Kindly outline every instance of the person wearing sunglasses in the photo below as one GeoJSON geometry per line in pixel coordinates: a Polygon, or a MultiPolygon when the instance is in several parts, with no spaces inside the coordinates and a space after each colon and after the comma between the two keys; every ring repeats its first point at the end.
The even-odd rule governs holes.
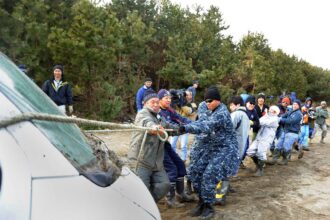
{"type": "Polygon", "coordinates": [[[227,181],[229,177],[234,176],[240,163],[237,138],[232,123],[230,114],[226,106],[221,101],[220,93],[216,87],[209,87],[204,96],[204,102],[207,106],[207,110],[203,116],[196,121],[190,123],[185,125],[180,125],[179,130],[180,133],[188,132],[199,136],[199,145],[196,149],[203,149],[203,151],[199,151],[200,154],[197,158],[192,151],[190,156],[195,160],[189,165],[188,172],[188,178],[193,184],[194,189],[199,196],[199,201],[196,207],[192,210],[191,215],[194,216],[199,216],[203,219],[208,219],[213,217],[215,213],[213,206],[216,202],[215,191],[217,184],[221,181],[227,181]]]}

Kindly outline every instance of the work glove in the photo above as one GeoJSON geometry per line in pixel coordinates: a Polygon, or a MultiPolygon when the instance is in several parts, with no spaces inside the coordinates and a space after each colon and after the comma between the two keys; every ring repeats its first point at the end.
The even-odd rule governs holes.
{"type": "Polygon", "coordinates": [[[70,115],[73,113],[73,106],[71,105],[68,106],[68,111],[70,115]]]}

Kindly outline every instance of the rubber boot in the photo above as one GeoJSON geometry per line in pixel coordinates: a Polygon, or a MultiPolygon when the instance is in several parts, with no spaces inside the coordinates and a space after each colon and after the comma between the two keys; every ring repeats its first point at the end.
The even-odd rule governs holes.
{"type": "Polygon", "coordinates": [[[252,156],[251,158],[256,166],[256,170],[254,171],[257,171],[258,167],[258,160],[257,156],[252,156]]]}
{"type": "Polygon", "coordinates": [[[273,157],[274,152],[274,148],[271,147],[270,149],[270,153],[269,157],[273,157]]]}
{"type": "Polygon", "coordinates": [[[187,180],[186,185],[186,194],[190,195],[193,194],[193,189],[192,184],[190,180],[187,180]]]}
{"type": "Polygon", "coordinates": [[[283,156],[282,154],[283,158],[282,161],[281,161],[277,164],[282,165],[287,165],[288,164],[289,154],[291,153],[287,152],[283,152],[283,156]]]}
{"type": "Polygon", "coordinates": [[[177,178],[176,185],[177,198],[179,202],[194,202],[195,200],[194,196],[192,195],[187,195],[184,190],[184,177],[179,177],[181,178],[177,178]]]}
{"type": "Polygon", "coordinates": [[[262,160],[258,160],[257,169],[257,170],[254,176],[259,177],[263,176],[264,167],[265,163],[266,162],[262,160]]]}
{"type": "Polygon", "coordinates": [[[204,206],[204,202],[202,198],[199,196],[199,200],[196,207],[191,211],[191,217],[196,217],[201,215],[203,211],[204,206]]]}
{"type": "Polygon", "coordinates": [[[215,194],[216,200],[215,204],[225,206],[226,204],[226,197],[228,193],[230,187],[229,182],[229,181],[225,180],[227,181],[221,181],[217,184],[216,189],[216,196],[215,194]]]}
{"type": "Polygon", "coordinates": [[[176,189],[176,185],[175,183],[171,183],[170,190],[168,194],[166,196],[166,203],[168,208],[179,208],[184,206],[184,204],[180,203],[179,204],[176,200],[175,193],[176,189]]]}
{"type": "Polygon", "coordinates": [[[204,207],[201,216],[200,214],[200,219],[205,220],[212,219],[214,217],[215,213],[215,211],[212,205],[208,203],[204,203],[204,207]]]}
{"type": "Polygon", "coordinates": [[[309,147],[308,146],[306,147],[301,148],[305,151],[310,151],[309,147]]]}
{"type": "Polygon", "coordinates": [[[303,146],[299,145],[299,149],[298,158],[299,159],[303,158],[304,153],[303,148],[303,146]]]}
{"type": "Polygon", "coordinates": [[[322,137],[320,141],[320,143],[325,144],[324,139],[324,137],[322,137]]]}
{"type": "Polygon", "coordinates": [[[270,165],[274,165],[276,164],[278,159],[280,156],[280,151],[278,149],[274,149],[274,151],[273,155],[272,160],[268,160],[267,159],[266,164],[270,165]]]}
{"type": "Polygon", "coordinates": [[[300,145],[295,142],[293,145],[293,148],[297,151],[299,151],[300,147],[300,145]]]}
{"type": "Polygon", "coordinates": [[[289,151],[287,154],[287,158],[288,162],[291,162],[291,154],[292,156],[291,152],[293,151],[289,151]]]}

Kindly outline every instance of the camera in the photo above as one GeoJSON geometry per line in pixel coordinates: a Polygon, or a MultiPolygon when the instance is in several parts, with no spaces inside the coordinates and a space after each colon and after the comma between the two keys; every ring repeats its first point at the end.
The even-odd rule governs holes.
{"type": "Polygon", "coordinates": [[[170,90],[171,98],[171,107],[174,108],[178,107],[180,108],[185,105],[186,105],[186,94],[184,89],[172,89],[170,90]]]}

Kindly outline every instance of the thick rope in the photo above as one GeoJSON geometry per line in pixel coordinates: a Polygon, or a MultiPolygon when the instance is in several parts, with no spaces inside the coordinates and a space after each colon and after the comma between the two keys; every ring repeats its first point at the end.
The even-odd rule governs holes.
{"type": "MultiPolygon", "coordinates": [[[[80,125],[98,126],[102,127],[118,129],[123,129],[122,131],[128,130],[131,131],[154,131],[155,129],[145,127],[138,126],[131,124],[122,124],[107,122],[77,118],[70,117],[57,115],[53,115],[42,113],[25,113],[4,119],[0,121],[0,128],[9,126],[18,123],[25,121],[36,120],[47,121],[67,123],[74,123],[80,125]]],[[[162,141],[166,141],[168,137],[168,133],[165,131],[173,131],[172,129],[168,129],[162,130],[156,129],[158,131],[157,134],[158,138],[162,141]],[[160,133],[164,133],[164,137],[161,136],[160,133]]]]}

